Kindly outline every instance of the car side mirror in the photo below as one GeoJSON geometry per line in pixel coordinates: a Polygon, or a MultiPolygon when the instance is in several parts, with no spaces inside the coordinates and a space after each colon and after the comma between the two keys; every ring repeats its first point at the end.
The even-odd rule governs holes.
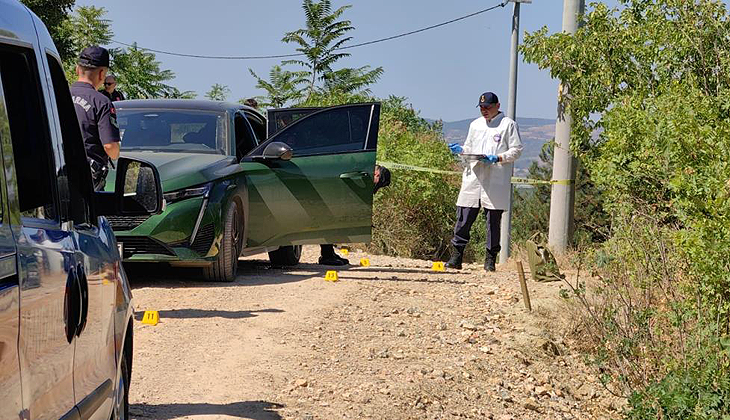
{"type": "Polygon", "coordinates": [[[279,159],[287,161],[291,159],[293,154],[293,150],[287,144],[280,142],[270,142],[264,149],[262,155],[263,159],[279,159]]]}
{"type": "Polygon", "coordinates": [[[133,216],[159,214],[164,211],[163,194],[159,172],[154,165],[146,161],[124,157],[120,157],[117,163],[114,192],[105,192],[101,191],[95,193],[98,215],[106,215],[133,216]]]}

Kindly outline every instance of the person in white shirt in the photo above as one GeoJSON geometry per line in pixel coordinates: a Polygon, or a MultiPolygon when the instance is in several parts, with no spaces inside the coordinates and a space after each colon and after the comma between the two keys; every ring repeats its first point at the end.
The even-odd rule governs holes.
{"type": "Polygon", "coordinates": [[[482,116],[472,122],[463,147],[455,143],[448,145],[453,153],[461,155],[466,164],[462,178],[462,183],[457,203],[457,218],[452,241],[453,247],[451,257],[445,266],[461,270],[464,250],[470,238],[470,230],[481,208],[484,208],[486,219],[486,255],[484,267],[486,271],[494,271],[497,256],[500,250],[500,224],[503,211],[508,208],[511,197],[511,180],[513,163],[521,155],[523,148],[516,122],[506,116],[499,110],[500,104],[496,95],[489,91],[480,96],[478,105],[482,116]]]}

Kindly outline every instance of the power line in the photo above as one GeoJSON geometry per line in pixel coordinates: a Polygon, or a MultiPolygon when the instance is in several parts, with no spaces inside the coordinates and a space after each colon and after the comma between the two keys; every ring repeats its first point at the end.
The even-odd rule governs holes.
{"type": "MultiPolygon", "coordinates": [[[[408,36],[441,27],[482,14],[506,5],[509,1],[505,0],[494,6],[444,22],[415,30],[387,37],[365,42],[337,48],[336,50],[345,50],[374,44],[388,41],[408,36]]],[[[183,57],[205,59],[234,60],[280,59],[303,56],[303,53],[297,53],[274,55],[248,56],[222,56],[202,55],[182,53],[160,50],[137,46],[139,49],[159,54],[183,57]]],[[[115,40],[111,42],[130,47],[134,45],[115,40]]]]}

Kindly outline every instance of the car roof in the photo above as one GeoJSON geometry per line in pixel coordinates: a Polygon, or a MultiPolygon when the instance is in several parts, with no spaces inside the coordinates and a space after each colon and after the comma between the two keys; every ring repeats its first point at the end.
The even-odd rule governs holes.
{"type": "Polygon", "coordinates": [[[249,106],[236,103],[207,100],[183,99],[136,99],[134,100],[127,100],[114,102],[115,108],[120,109],[130,108],[137,109],[142,109],[146,108],[153,109],[170,109],[193,110],[227,111],[248,110],[260,115],[259,111],[249,106]]]}
{"type": "MultiPolygon", "coordinates": [[[[0,20],[0,37],[4,43],[8,43],[28,47],[32,46],[37,48],[37,33],[34,20],[40,21],[25,5],[15,0],[0,0],[0,16],[3,16],[0,20]]],[[[41,24],[41,32],[47,32],[41,24]]]]}

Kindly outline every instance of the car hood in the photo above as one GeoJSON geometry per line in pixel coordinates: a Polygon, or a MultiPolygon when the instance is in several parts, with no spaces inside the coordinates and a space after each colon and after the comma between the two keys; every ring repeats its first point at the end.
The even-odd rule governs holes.
{"type": "Polygon", "coordinates": [[[236,161],[233,157],[214,154],[188,153],[139,152],[128,152],[122,151],[121,156],[150,162],[158,169],[164,192],[174,191],[179,189],[202,184],[230,174],[234,168],[237,168],[236,161]]]}

